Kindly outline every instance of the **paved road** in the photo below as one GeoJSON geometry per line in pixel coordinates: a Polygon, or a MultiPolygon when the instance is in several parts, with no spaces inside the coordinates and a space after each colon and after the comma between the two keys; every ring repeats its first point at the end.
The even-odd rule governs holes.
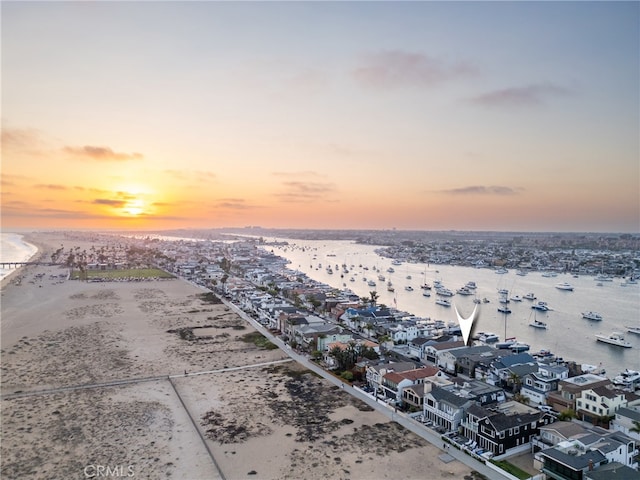
{"type": "MultiPolygon", "coordinates": [[[[366,403],[393,421],[401,425],[437,447],[442,449],[444,443],[439,434],[435,434],[425,426],[402,413],[397,412],[386,404],[379,402],[371,396],[360,390],[349,386],[344,390],[366,403]]],[[[297,353],[281,340],[235,305],[222,298],[225,304],[249,323],[272,342],[278,346],[293,359],[312,371],[316,373],[335,385],[340,386],[345,385],[340,379],[330,374],[306,357],[297,353]]],[[[484,475],[488,478],[501,480],[507,478],[464,452],[455,448],[449,448],[446,452],[457,460],[465,464],[474,470],[484,475]]]]}

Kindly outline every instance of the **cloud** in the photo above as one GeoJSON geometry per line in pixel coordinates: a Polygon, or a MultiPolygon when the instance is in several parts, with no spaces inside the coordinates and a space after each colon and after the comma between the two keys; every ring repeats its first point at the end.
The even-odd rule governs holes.
{"type": "Polygon", "coordinates": [[[94,199],[91,203],[99,205],[105,205],[115,207],[123,207],[127,204],[127,200],[110,199],[106,199],[100,198],[98,199],[94,199]]]}
{"type": "Polygon", "coordinates": [[[283,201],[292,202],[290,201],[307,202],[311,202],[316,200],[327,199],[327,195],[335,191],[335,187],[329,183],[294,181],[287,181],[282,183],[282,184],[286,191],[275,195],[283,201]]]}
{"type": "Polygon", "coordinates": [[[322,177],[324,176],[314,171],[309,171],[287,172],[282,172],[278,171],[276,172],[272,172],[272,175],[280,177],[290,178],[309,177],[322,177]]]}
{"type": "Polygon", "coordinates": [[[520,187],[514,188],[503,186],[468,186],[459,188],[444,190],[440,192],[453,195],[516,195],[522,190],[520,187]]]}
{"type": "Polygon", "coordinates": [[[461,77],[465,77],[475,74],[475,69],[464,63],[449,63],[423,54],[395,50],[370,54],[363,58],[362,64],[353,70],[352,75],[358,83],[365,87],[383,90],[407,87],[429,88],[444,82],[461,77]]]}
{"type": "Polygon", "coordinates": [[[492,107],[522,107],[540,105],[550,98],[565,96],[572,92],[568,89],[561,86],[550,84],[533,84],[528,86],[518,87],[512,87],[488,92],[470,99],[471,102],[481,106],[492,107]]]}
{"type": "Polygon", "coordinates": [[[232,198],[226,198],[228,199],[223,199],[217,204],[217,208],[229,209],[234,210],[245,210],[255,208],[255,207],[245,203],[246,202],[244,199],[232,198]]]}
{"type": "Polygon", "coordinates": [[[90,158],[100,161],[121,161],[138,160],[143,158],[143,155],[135,152],[130,154],[114,152],[111,148],[107,147],[91,146],[85,146],[81,147],[64,147],[63,151],[79,157],[90,158]]]}
{"type": "Polygon", "coordinates": [[[67,190],[68,187],[64,186],[65,185],[53,184],[36,184],[38,185],[34,185],[34,188],[42,189],[57,190],[67,190]]]}

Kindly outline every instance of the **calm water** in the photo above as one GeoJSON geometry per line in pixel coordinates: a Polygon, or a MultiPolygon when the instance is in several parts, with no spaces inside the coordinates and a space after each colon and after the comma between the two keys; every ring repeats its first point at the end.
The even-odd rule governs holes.
{"type": "MultiPolygon", "coordinates": [[[[621,286],[622,280],[616,279],[599,286],[592,276],[574,277],[565,273],[552,278],[543,277],[539,271],[520,277],[515,270],[505,274],[497,274],[488,269],[405,263],[399,266],[393,265],[391,259],[381,257],[374,252],[377,247],[345,241],[311,241],[286,239],[290,245],[282,248],[267,247],[275,253],[290,260],[289,268],[302,271],[311,278],[338,288],[349,288],[360,296],[369,297],[369,292],[375,290],[379,296],[378,303],[393,306],[418,316],[447,321],[456,321],[454,309],[435,304],[437,296],[432,289],[430,297],[423,297],[420,285],[426,282],[432,285],[435,280],[441,280],[444,286],[454,291],[469,281],[477,283],[476,297],[489,299],[490,303],[480,305],[480,316],[476,323],[475,331],[489,331],[498,334],[501,338],[512,337],[529,344],[532,352],[546,348],[567,360],[573,360],[581,364],[602,365],[611,377],[626,368],[640,371],[640,336],[626,332],[625,325],[640,325],[640,285],[621,286]],[[552,311],[542,312],[532,310],[532,301],[510,302],[511,314],[505,315],[497,311],[499,295],[497,289],[509,289],[509,296],[533,292],[539,300],[547,302],[552,311]],[[623,332],[633,348],[627,349],[597,342],[594,334],[608,334],[613,331],[623,332]],[[596,311],[604,317],[600,323],[583,319],[580,314],[585,311],[596,311]],[[534,320],[534,311],[537,319],[548,324],[547,330],[536,329],[527,325],[534,320]],[[574,286],[574,291],[563,291],[555,288],[555,284],[566,281],[574,286]],[[351,271],[341,279],[342,264],[346,264],[351,271]],[[395,292],[387,292],[386,283],[389,279],[394,284],[395,292]],[[376,281],[377,287],[369,287],[363,278],[376,281]],[[327,274],[326,265],[331,265],[335,273],[327,274]],[[387,277],[384,282],[378,280],[379,273],[387,277]],[[396,270],[393,274],[386,271],[390,265],[396,270]],[[406,285],[411,285],[415,291],[405,291],[406,285]]],[[[456,295],[449,298],[455,304],[462,315],[469,315],[474,307],[473,296],[456,295]]]]}
{"type": "MultiPolygon", "coordinates": [[[[37,247],[23,241],[23,235],[12,233],[0,233],[0,262],[19,262],[28,261],[37,251],[37,247]]],[[[16,269],[10,269],[0,268],[0,280],[16,269]]]]}

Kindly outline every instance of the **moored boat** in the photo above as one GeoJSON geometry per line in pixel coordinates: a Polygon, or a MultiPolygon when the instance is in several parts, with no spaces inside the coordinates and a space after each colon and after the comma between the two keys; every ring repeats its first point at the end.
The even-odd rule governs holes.
{"type": "Polygon", "coordinates": [[[540,329],[547,329],[547,324],[538,320],[534,320],[533,322],[529,323],[529,326],[540,329]]]}
{"type": "Polygon", "coordinates": [[[582,312],[582,317],[589,320],[600,321],[604,318],[599,314],[599,313],[591,311],[587,311],[589,312],[582,312]]]}
{"type": "Polygon", "coordinates": [[[628,332],[636,334],[640,334],[640,326],[625,326],[628,332]]]}
{"type": "Polygon", "coordinates": [[[516,342],[510,346],[509,349],[514,353],[521,353],[529,350],[531,346],[527,344],[522,342],[516,342]]]}
{"type": "Polygon", "coordinates": [[[524,299],[529,300],[536,300],[536,297],[534,293],[530,292],[523,296],[524,299]]]}
{"type": "Polygon", "coordinates": [[[506,305],[502,305],[497,308],[498,312],[505,314],[509,314],[511,313],[511,309],[507,306],[506,305]]]}
{"type": "Polygon", "coordinates": [[[625,348],[632,348],[632,344],[625,340],[623,335],[619,332],[613,332],[608,335],[597,334],[595,336],[598,341],[625,348]]]}
{"type": "Polygon", "coordinates": [[[451,302],[449,301],[450,300],[438,298],[435,303],[442,306],[449,307],[451,306],[451,302]]]}
{"type": "Polygon", "coordinates": [[[538,301],[536,304],[532,305],[531,309],[532,308],[541,311],[548,311],[549,309],[548,305],[546,302],[542,301],[538,301]]]}
{"type": "Polygon", "coordinates": [[[570,284],[567,282],[562,282],[555,285],[555,288],[560,289],[558,290],[573,291],[574,289],[574,287],[570,284]]]}

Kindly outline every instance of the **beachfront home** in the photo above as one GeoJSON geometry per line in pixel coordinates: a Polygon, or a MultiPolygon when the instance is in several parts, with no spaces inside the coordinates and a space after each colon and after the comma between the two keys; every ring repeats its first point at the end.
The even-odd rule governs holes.
{"type": "Polygon", "coordinates": [[[497,456],[529,450],[533,437],[539,434],[540,427],[553,422],[555,418],[551,415],[532,408],[515,401],[510,401],[495,406],[485,407],[475,404],[468,407],[462,421],[463,435],[473,441],[472,445],[491,452],[497,456]]]}
{"type": "Polygon", "coordinates": [[[495,359],[505,355],[504,351],[499,350],[487,345],[477,345],[473,346],[467,346],[463,348],[450,350],[442,353],[441,356],[443,364],[448,365],[448,369],[455,369],[456,372],[462,374],[471,378],[475,378],[475,367],[480,361],[490,362],[495,359]]]}
{"type": "MultiPolygon", "coordinates": [[[[584,421],[588,421],[595,424],[604,417],[613,417],[618,409],[627,405],[627,400],[624,393],[620,391],[614,390],[613,385],[604,385],[602,386],[589,388],[582,391],[580,395],[576,400],[576,412],[580,419],[584,421]]],[[[608,418],[606,421],[608,426],[608,418]]]]}
{"type": "Polygon", "coordinates": [[[424,348],[429,343],[430,338],[419,336],[407,342],[407,344],[409,351],[409,356],[416,358],[420,360],[424,359],[424,348]]]}
{"type": "Polygon", "coordinates": [[[368,386],[372,388],[374,392],[378,392],[381,388],[382,383],[382,379],[388,372],[402,372],[415,369],[417,365],[413,362],[379,362],[381,363],[367,365],[365,376],[368,386]]]}
{"type": "MultiPolygon", "coordinates": [[[[438,341],[441,339],[435,339],[427,343],[424,348],[424,360],[436,365],[440,365],[440,355],[443,353],[453,349],[465,348],[465,344],[462,340],[458,340],[457,337],[447,337],[451,340],[443,341],[438,341]]],[[[455,373],[455,371],[451,371],[450,373],[455,373]]],[[[446,336],[441,338],[447,338],[446,336]]]]}
{"type": "Polygon", "coordinates": [[[420,368],[399,372],[388,372],[382,377],[381,390],[381,396],[386,399],[390,399],[395,400],[397,405],[402,405],[403,393],[403,389],[407,387],[425,382],[430,377],[440,376],[446,378],[442,372],[437,368],[432,366],[425,366],[420,368]]]}

